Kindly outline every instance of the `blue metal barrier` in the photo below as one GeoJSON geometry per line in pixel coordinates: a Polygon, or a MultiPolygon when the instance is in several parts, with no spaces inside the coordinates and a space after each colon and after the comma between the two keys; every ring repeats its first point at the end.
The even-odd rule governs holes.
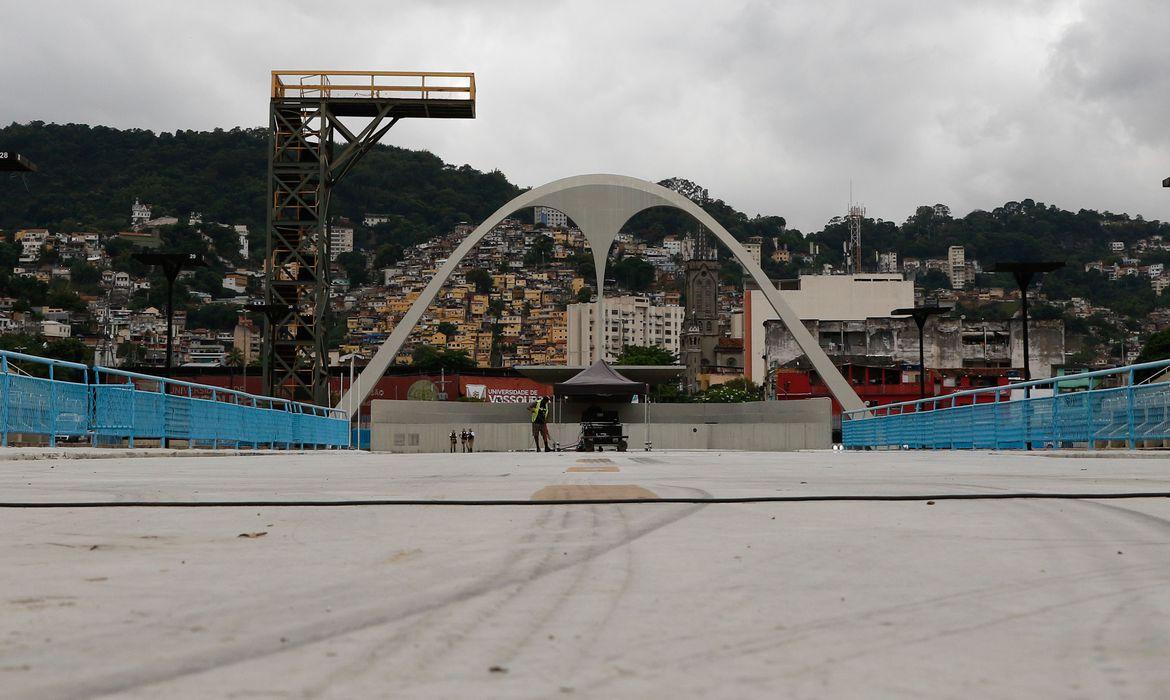
{"type": "Polygon", "coordinates": [[[11,434],[45,436],[50,446],[55,446],[60,437],[83,437],[87,435],[89,410],[88,377],[89,368],[83,364],[38,357],[17,352],[0,350],[0,445],[8,446],[11,434]],[[20,367],[24,362],[47,371],[47,377],[34,376],[20,367]],[[63,368],[80,374],[80,382],[61,379],[59,373],[63,368]]]}
{"type": "Polygon", "coordinates": [[[191,446],[269,448],[334,448],[350,446],[349,422],[342,410],[215,387],[103,367],[94,367],[93,429],[95,440],[126,440],[131,447],[140,439],[158,440],[164,447],[172,440],[184,441],[191,446]]]}
{"type": "Polygon", "coordinates": [[[1077,447],[1095,448],[1100,444],[1122,444],[1134,450],[1140,443],[1170,441],[1170,359],[1110,369],[959,392],[949,395],[844,412],[842,416],[842,438],[845,448],[969,449],[1009,449],[1077,447]],[[1138,373],[1148,373],[1153,382],[1135,382],[1138,373]],[[1025,397],[1011,399],[1022,390],[1025,397]]]}
{"type": "Polygon", "coordinates": [[[0,445],[8,446],[14,435],[26,443],[29,435],[45,440],[54,447],[61,438],[78,438],[95,444],[124,442],[134,448],[136,440],[150,440],[166,446],[170,440],[182,440],[189,446],[252,448],[337,448],[350,446],[349,420],[342,410],[109,368],[98,367],[0,350],[0,445]]]}

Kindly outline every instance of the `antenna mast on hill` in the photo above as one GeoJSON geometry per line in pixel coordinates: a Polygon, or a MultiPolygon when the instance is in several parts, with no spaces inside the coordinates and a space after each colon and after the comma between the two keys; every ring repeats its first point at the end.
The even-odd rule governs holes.
{"type": "Polygon", "coordinates": [[[861,224],[865,216],[865,208],[853,203],[853,189],[852,180],[850,180],[850,200],[848,214],[849,239],[846,244],[846,271],[853,274],[860,274],[862,270],[861,224]]]}

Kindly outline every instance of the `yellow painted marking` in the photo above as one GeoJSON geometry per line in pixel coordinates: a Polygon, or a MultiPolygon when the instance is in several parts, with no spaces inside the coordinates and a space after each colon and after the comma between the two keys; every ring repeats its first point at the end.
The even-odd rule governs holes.
{"type": "Polygon", "coordinates": [[[547,486],[534,493],[530,500],[536,501],[565,500],[642,499],[655,499],[657,495],[645,488],[635,485],[565,484],[567,485],[553,485],[547,486]]]}
{"type": "Polygon", "coordinates": [[[566,470],[569,472],[617,472],[621,470],[615,466],[579,466],[577,467],[571,467],[566,470]]]}

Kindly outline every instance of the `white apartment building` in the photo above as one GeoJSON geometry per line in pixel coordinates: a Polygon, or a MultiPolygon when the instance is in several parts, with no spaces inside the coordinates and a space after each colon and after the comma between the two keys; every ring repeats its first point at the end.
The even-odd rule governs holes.
{"type": "Polygon", "coordinates": [[[750,240],[742,243],[748,254],[758,267],[761,263],[762,244],[759,240],[750,240]]]}
{"type": "Polygon", "coordinates": [[[340,254],[353,251],[354,230],[352,226],[344,225],[334,225],[330,227],[330,257],[331,261],[335,261],[340,254]]]}
{"type": "Polygon", "coordinates": [[[239,252],[242,258],[248,259],[250,254],[248,237],[249,233],[247,226],[240,224],[236,224],[233,228],[237,236],[237,240],[239,252]]]}
{"type": "MultiPolygon", "coordinates": [[[[684,310],[680,305],[653,305],[648,297],[628,295],[605,299],[602,347],[606,362],[615,362],[626,345],[643,346],[658,346],[677,356],[680,352],[684,310]]],[[[567,306],[567,344],[566,363],[570,366],[587,366],[596,360],[593,354],[593,340],[595,331],[596,303],[575,303],[567,306]]]]}
{"type": "Polygon", "coordinates": [[[568,218],[564,213],[552,208],[538,206],[534,208],[534,224],[541,225],[551,228],[566,228],[568,225],[568,218]]]}
{"type": "Polygon", "coordinates": [[[965,248],[962,246],[950,246],[948,250],[948,264],[947,269],[952,289],[963,289],[968,283],[967,266],[965,258],[965,248]]]}
{"type": "Polygon", "coordinates": [[[34,263],[39,260],[42,246],[49,240],[49,231],[46,229],[25,229],[15,233],[15,241],[21,245],[21,254],[19,258],[19,262],[24,263],[34,263]]]}

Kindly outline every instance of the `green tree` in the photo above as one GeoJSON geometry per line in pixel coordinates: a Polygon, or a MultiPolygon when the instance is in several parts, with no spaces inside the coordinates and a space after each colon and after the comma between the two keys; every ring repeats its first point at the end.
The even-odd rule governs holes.
{"type": "Polygon", "coordinates": [[[531,268],[540,268],[545,266],[553,260],[554,248],[554,242],[552,238],[542,234],[537,236],[532,245],[525,254],[524,259],[525,266],[531,268]]]}
{"type": "Polygon", "coordinates": [[[469,356],[465,350],[449,350],[437,348],[426,344],[419,344],[412,353],[412,366],[420,370],[433,372],[443,370],[448,372],[476,368],[475,360],[469,356]]]}
{"type": "Polygon", "coordinates": [[[493,280],[491,275],[488,271],[481,268],[474,268],[468,272],[466,276],[467,282],[474,284],[477,293],[482,294],[490,294],[493,289],[493,280]]]}
{"type": "Polygon", "coordinates": [[[45,304],[50,307],[62,309],[75,312],[82,312],[86,310],[87,306],[80,298],[67,284],[60,282],[55,282],[50,285],[45,301],[45,304]]]}
{"type": "Polygon", "coordinates": [[[633,291],[643,291],[647,289],[653,284],[655,277],[655,269],[650,263],[639,257],[630,257],[623,258],[611,266],[615,280],[622,289],[633,291]]]}
{"type": "Polygon", "coordinates": [[[623,365],[636,365],[649,366],[674,365],[678,363],[678,358],[667,350],[657,346],[643,346],[625,345],[621,354],[616,360],[616,364],[623,365]]]}
{"type": "Polygon", "coordinates": [[[227,303],[199,304],[188,310],[187,324],[188,328],[205,328],[210,330],[227,331],[234,329],[238,321],[240,307],[227,303]]]}
{"type": "Polygon", "coordinates": [[[577,303],[587,303],[591,301],[593,296],[593,291],[591,287],[585,286],[578,291],[576,298],[577,303]]]}
{"type": "Polygon", "coordinates": [[[442,333],[448,337],[448,339],[458,334],[458,328],[454,323],[447,321],[443,321],[438,324],[438,331],[442,333]]]}
{"type": "Polygon", "coordinates": [[[395,244],[386,244],[379,246],[375,254],[374,263],[375,269],[380,269],[393,266],[402,260],[404,251],[401,245],[395,244]]]}
{"type": "Polygon", "coordinates": [[[711,387],[704,391],[698,393],[694,398],[695,402],[708,403],[736,403],[762,400],[760,387],[747,378],[738,378],[728,382],[711,387]]]}
{"type": "Polygon", "coordinates": [[[339,254],[337,258],[337,263],[345,272],[349,281],[351,286],[360,286],[368,282],[368,274],[367,261],[365,255],[357,251],[350,251],[339,254]]]}
{"type": "Polygon", "coordinates": [[[84,261],[76,261],[70,267],[70,282],[75,287],[91,293],[97,290],[101,279],[101,271],[96,267],[84,261]]]}
{"type": "Polygon", "coordinates": [[[950,278],[944,272],[934,269],[930,269],[916,279],[916,283],[926,291],[936,291],[942,289],[950,289],[950,278]]]}
{"type": "Polygon", "coordinates": [[[1152,334],[1147,340],[1142,350],[1137,359],[1137,363],[1151,362],[1159,360],[1170,359],[1170,329],[1166,329],[1152,334]]]}

